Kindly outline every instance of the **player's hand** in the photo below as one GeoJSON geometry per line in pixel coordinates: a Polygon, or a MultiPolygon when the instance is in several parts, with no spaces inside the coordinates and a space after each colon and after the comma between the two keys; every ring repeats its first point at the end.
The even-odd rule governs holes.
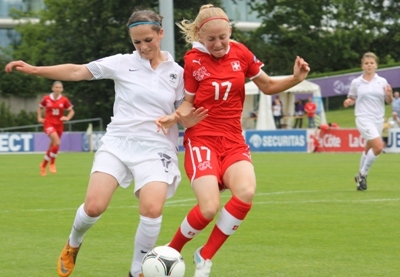
{"type": "Polygon", "coordinates": [[[69,121],[68,117],[64,116],[63,116],[59,119],[62,121],[69,121]]]}
{"type": "Polygon", "coordinates": [[[8,63],[5,67],[5,72],[9,73],[13,71],[14,70],[19,71],[26,74],[33,74],[35,67],[23,61],[19,60],[20,61],[13,61],[8,63]]]}
{"type": "Polygon", "coordinates": [[[388,84],[387,84],[384,89],[386,95],[391,97],[393,93],[392,87],[388,84]]]}
{"type": "Polygon", "coordinates": [[[40,123],[44,123],[44,119],[43,118],[39,118],[38,121],[40,123]]]}
{"type": "Polygon", "coordinates": [[[175,112],[174,114],[162,116],[155,120],[155,122],[157,126],[157,131],[158,133],[161,129],[165,135],[166,134],[168,133],[168,128],[169,128],[175,124],[179,119],[179,114],[178,116],[175,112]]]}
{"type": "Polygon", "coordinates": [[[345,101],[344,99],[343,106],[346,108],[352,105],[353,104],[353,100],[349,98],[348,97],[345,101]]]}
{"type": "Polygon", "coordinates": [[[208,109],[203,108],[205,107],[202,107],[198,108],[192,108],[189,113],[185,115],[178,111],[176,111],[180,119],[180,123],[183,127],[188,128],[192,127],[204,119],[208,116],[208,109]]]}
{"type": "Polygon", "coordinates": [[[297,56],[294,64],[293,73],[294,77],[300,81],[302,81],[307,77],[310,70],[309,64],[302,58],[298,56],[297,56]]]}

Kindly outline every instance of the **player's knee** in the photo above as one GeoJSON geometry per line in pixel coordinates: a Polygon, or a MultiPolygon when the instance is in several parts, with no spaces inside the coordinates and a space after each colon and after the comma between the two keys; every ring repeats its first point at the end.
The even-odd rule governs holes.
{"type": "Polygon", "coordinates": [[[158,218],[162,213],[162,205],[159,204],[161,203],[146,203],[145,205],[141,205],[140,209],[139,210],[141,215],[150,218],[158,218]]]}
{"type": "Polygon", "coordinates": [[[105,210],[106,208],[102,206],[104,205],[99,205],[98,203],[91,201],[89,201],[85,203],[85,211],[88,216],[93,217],[97,217],[101,215],[105,210]]]}
{"type": "Polygon", "coordinates": [[[200,202],[200,210],[203,216],[208,219],[213,219],[216,215],[218,212],[220,208],[220,202],[209,202],[207,203],[202,205],[200,202]]]}

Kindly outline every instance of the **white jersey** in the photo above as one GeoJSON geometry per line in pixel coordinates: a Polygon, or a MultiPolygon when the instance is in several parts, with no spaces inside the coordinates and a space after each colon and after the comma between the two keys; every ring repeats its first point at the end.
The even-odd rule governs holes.
{"type": "Polygon", "coordinates": [[[156,70],[151,69],[149,60],[140,57],[136,50],[131,54],[119,54],[103,58],[89,63],[85,65],[96,79],[110,79],[114,80],[115,88],[115,100],[113,108],[113,115],[110,122],[107,127],[107,135],[120,136],[138,139],[171,143],[177,150],[178,144],[178,128],[176,124],[170,128],[166,136],[162,131],[157,132],[157,127],[154,120],[160,117],[173,113],[178,105],[183,101],[184,94],[183,73],[183,68],[176,63],[168,52],[162,51],[167,60],[159,65],[156,70]]]}
{"type": "Polygon", "coordinates": [[[385,100],[386,96],[384,90],[387,84],[387,80],[375,74],[371,81],[367,81],[361,76],[358,77],[351,82],[350,89],[348,95],[348,97],[355,99],[355,117],[361,117],[368,118],[374,122],[379,122],[383,121],[385,112],[385,100]]]}

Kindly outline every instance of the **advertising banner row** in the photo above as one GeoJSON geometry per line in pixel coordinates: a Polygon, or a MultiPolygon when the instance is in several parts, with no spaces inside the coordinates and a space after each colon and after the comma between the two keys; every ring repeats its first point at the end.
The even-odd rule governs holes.
{"type": "MultiPolygon", "coordinates": [[[[247,130],[243,133],[247,143],[250,147],[251,151],[258,152],[356,152],[360,152],[364,149],[365,141],[356,129],[330,129],[326,130],[314,129],[303,129],[299,130],[273,130],[267,131],[251,130],[247,130]]],[[[0,133],[0,153],[25,152],[45,152],[49,145],[49,138],[43,133],[0,133]]],[[[95,132],[90,136],[84,132],[65,132],[62,137],[60,151],[67,152],[81,152],[96,151],[99,146],[101,138],[105,132],[95,132]]],[[[391,153],[400,153],[400,128],[389,129],[389,134],[387,146],[384,152],[391,153]]],[[[183,132],[181,132],[179,139],[179,150],[183,152],[183,132]]]]}

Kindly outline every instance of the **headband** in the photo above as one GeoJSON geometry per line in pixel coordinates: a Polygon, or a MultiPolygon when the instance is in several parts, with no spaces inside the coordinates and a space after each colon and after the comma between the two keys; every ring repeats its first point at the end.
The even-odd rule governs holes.
{"type": "Polygon", "coordinates": [[[138,22],[137,22],[129,24],[128,29],[130,29],[132,27],[145,24],[152,24],[160,26],[162,25],[158,22],[150,21],[140,21],[138,22]]]}
{"type": "Polygon", "coordinates": [[[212,20],[221,19],[226,21],[229,22],[229,20],[227,18],[223,17],[211,17],[207,19],[202,22],[199,26],[199,31],[203,25],[208,22],[212,20]]]}

